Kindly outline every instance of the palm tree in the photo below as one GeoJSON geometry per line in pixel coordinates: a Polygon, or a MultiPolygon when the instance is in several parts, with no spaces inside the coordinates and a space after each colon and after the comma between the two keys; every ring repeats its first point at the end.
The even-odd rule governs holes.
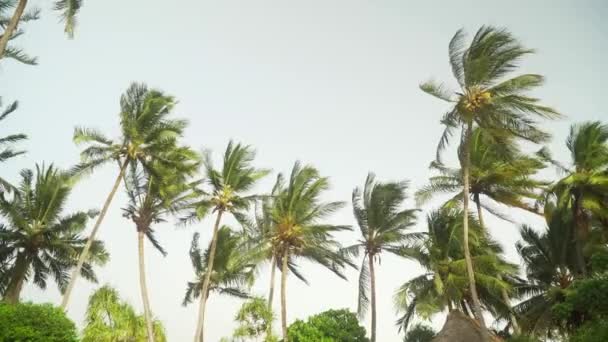
{"type": "Polygon", "coordinates": [[[248,289],[253,284],[256,265],[252,262],[248,252],[242,248],[243,241],[243,237],[237,234],[234,234],[228,226],[223,226],[217,232],[215,247],[217,252],[214,259],[213,267],[209,268],[208,263],[211,256],[212,242],[203,254],[199,246],[199,233],[194,234],[190,250],[190,258],[196,274],[196,280],[188,283],[183,305],[185,306],[192,302],[199,297],[201,301],[207,301],[211,292],[228,295],[239,298],[249,298],[248,289]],[[204,287],[204,283],[206,278],[210,279],[208,288],[206,292],[203,291],[204,287]]]}
{"type": "MultiPolygon", "coordinates": [[[[473,305],[471,292],[469,287],[464,252],[462,229],[464,229],[461,210],[453,207],[431,212],[427,217],[428,233],[419,245],[404,249],[403,253],[417,260],[424,269],[425,273],[410,280],[401,286],[395,294],[395,305],[403,314],[396,323],[406,331],[414,315],[427,319],[440,312],[457,309],[468,315],[472,314],[471,309],[473,305]]],[[[472,258],[476,265],[476,283],[480,292],[480,298],[486,308],[496,314],[503,314],[509,310],[499,295],[502,289],[510,289],[509,285],[500,275],[513,275],[517,270],[516,266],[505,261],[502,255],[502,249],[499,244],[491,239],[475,217],[469,214],[470,236],[472,258]]]]}
{"type": "MultiPolygon", "coordinates": [[[[3,57],[7,58],[11,58],[21,63],[28,65],[37,65],[37,58],[29,56],[21,49],[12,45],[12,41],[16,39],[23,34],[23,27],[19,27],[9,39],[5,48],[3,57]]],[[[12,10],[15,4],[15,0],[0,0],[0,38],[1,40],[10,22],[12,12],[6,13],[12,10]]],[[[30,21],[34,21],[40,19],[40,12],[38,9],[34,9],[22,14],[19,23],[23,24],[30,21]]]]}
{"type": "Polygon", "coordinates": [[[573,217],[573,226],[576,231],[575,238],[577,242],[576,247],[578,254],[578,273],[586,277],[587,267],[583,251],[583,246],[590,232],[591,223],[593,218],[604,220],[608,219],[608,208],[606,199],[608,198],[608,125],[595,121],[572,126],[566,143],[571,156],[571,167],[565,167],[554,161],[546,150],[540,154],[557,166],[566,175],[556,183],[549,191],[549,197],[556,197],[560,207],[572,209],[573,217]]]}
{"type": "MultiPolygon", "coordinates": [[[[477,128],[472,132],[470,148],[470,172],[469,193],[476,206],[478,218],[482,228],[485,227],[483,216],[483,208],[502,219],[509,219],[494,208],[496,203],[525,210],[540,215],[536,208],[530,205],[525,199],[539,201],[538,189],[546,188],[550,183],[535,180],[533,176],[544,168],[544,164],[537,158],[530,157],[520,152],[512,138],[496,138],[481,129],[477,128]]],[[[429,184],[417,191],[415,196],[418,205],[422,205],[438,194],[456,194],[443,205],[447,207],[455,207],[461,205],[463,198],[463,184],[462,169],[454,168],[449,168],[435,161],[430,167],[438,171],[439,175],[431,177],[429,184]]],[[[515,316],[511,315],[511,322],[516,333],[519,329],[515,316]]],[[[502,295],[505,302],[509,307],[510,300],[505,290],[502,295]]]]}
{"type": "Polygon", "coordinates": [[[553,313],[553,306],[561,301],[564,295],[564,290],[568,288],[573,281],[577,270],[576,251],[574,238],[575,232],[571,229],[573,217],[572,212],[568,210],[563,210],[552,203],[548,203],[545,207],[547,226],[545,230],[539,233],[531,227],[523,225],[520,231],[522,240],[516,244],[518,252],[522,258],[528,281],[517,288],[521,296],[528,297],[513,308],[521,318],[522,328],[526,333],[544,334],[550,337],[554,334],[557,325],[553,313]]]}
{"type": "MultiPolygon", "coordinates": [[[[206,179],[212,187],[212,195],[202,195],[202,199],[193,205],[193,211],[187,221],[200,220],[205,217],[210,210],[216,213],[216,217],[207,265],[207,269],[213,269],[216,251],[217,235],[224,213],[231,213],[238,221],[244,221],[245,213],[257,196],[252,195],[244,195],[253,188],[258,181],[270,172],[264,169],[256,169],[251,165],[255,157],[255,152],[249,145],[235,144],[231,141],[228,145],[224,154],[223,165],[222,169],[214,169],[210,154],[206,153],[203,162],[206,173],[206,179]]],[[[199,314],[194,342],[202,342],[204,338],[204,319],[206,302],[205,298],[201,297],[199,308],[199,314]]],[[[201,289],[202,293],[208,293],[212,272],[206,272],[201,289]]]]}
{"type": "MultiPolygon", "coordinates": [[[[29,0],[18,0],[16,6],[15,5],[16,0],[0,0],[0,10],[5,10],[9,8],[16,7],[9,21],[2,24],[4,31],[0,37],[0,59],[7,56],[10,51],[7,47],[8,42],[17,35],[20,35],[18,28],[19,23],[30,20],[32,15],[37,16],[38,9],[29,13],[25,12],[29,0]]],[[[82,0],[56,0],[54,3],[54,10],[59,12],[61,20],[65,22],[64,29],[69,38],[73,38],[76,24],[76,15],[82,4],[82,0]]]]}
{"type": "MultiPolygon", "coordinates": [[[[24,134],[12,134],[0,138],[0,163],[5,162],[10,159],[25,153],[24,151],[16,150],[14,144],[27,139],[27,136],[24,134]]],[[[1,111],[0,109],[0,122],[5,119],[16,110],[18,106],[18,102],[13,102],[1,111]]],[[[10,183],[1,177],[0,178],[0,195],[5,192],[11,192],[14,188],[10,183]]],[[[0,108],[2,103],[0,98],[0,108]]]]}
{"type": "Polygon", "coordinates": [[[344,279],[342,271],[345,265],[352,265],[340,248],[340,244],[333,238],[333,233],[341,231],[350,230],[350,226],[325,223],[321,221],[343,206],[344,202],[321,202],[321,194],[329,189],[329,179],[321,176],[313,166],[303,166],[297,161],[293,168],[287,184],[283,183],[283,176],[279,174],[276,187],[276,195],[271,212],[274,229],[273,241],[280,249],[280,257],[277,261],[281,264],[281,319],[284,342],[288,342],[287,329],[286,289],[288,271],[299,274],[293,267],[297,258],[302,258],[322,265],[344,279]]]}
{"type": "MultiPolygon", "coordinates": [[[[162,156],[175,151],[177,139],[181,137],[187,124],[185,120],[177,120],[168,118],[175,103],[175,99],[158,90],[149,89],[145,84],[133,83],[121,97],[120,102],[120,110],[121,137],[115,141],[106,137],[99,131],[92,129],[76,128],[74,135],[75,144],[89,144],[81,153],[82,162],[72,170],[76,174],[88,173],[103,165],[116,162],[119,166],[119,172],[90,234],[89,241],[93,240],[97,233],[122,180],[125,176],[127,168],[132,164],[137,164],[147,170],[152,170],[151,163],[163,165],[165,160],[162,156]]],[[[86,244],[62,301],[61,307],[66,309],[80,269],[89,252],[90,244],[86,244]]],[[[172,159],[167,167],[171,167],[172,159]]]]}
{"type": "MultiPolygon", "coordinates": [[[[543,77],[535,74],[525,74],[506,79],[516,68],[521,58],[534,51],[525,48],[506,30],[483,25],[477,32],[469,46],[465,47],[465,35],[462,29],[454,35],[449,45],[449,55],[451,68],[461,90],[457,91],[450,90],[444,85],[430,81],[421,85],[422,90],[442,100],[449,102],[451,107],[441,120],[445,128],[438,147],[437,160],[440,161],[440,153],[447,145],[456,129],[461,129],[459,150],[458,154],[462,169],[463,182],[463,210],[468,213],[469,197],[470,146],[472,133],[475,126],[497,137],[508,137],[512,136],[536,143],[546,141],[550,135],[538,128],[535,117],[552,119],[560,116],[555,110],[539,104],[539,100],[525,95],[528,91],[543,84],[543,77]]],[[[475,277],[468,244],[468,215],[463,215],[464,253],[467,266],[468,279],[474,306],[474,310],[482,328],[483,340],[488,341],[489,335],[482,313],[475,282],[475,277]]]]}
{"type": "MultiPolygon", "coordinates": [[[[83,330],[82,342],[142,342],[146,341],[147,331],[144,317],[137,315],[132,306],[122,300],[116,290],[107,285],[98,289],[90,296],[87,309],[85,316],[85,326],[83,330]]],[[[158,319],[153,322],[154,328],[155,342],[166,342],[165,332],[161,322],[158,319]]]]}
{"type": "Polygon", "coordinates": [[[415,209],[400,209],[407,197],[408,181],[382,183],[376,182],[374,174],[369,172],[363,190],[356,188],[353,192],[352,197],[354,213],[361,233],[361,239],[355,244],[344,249],[355,255],[363,252],[363,260],[360,269],[358,305],[358,315],[363,318],[370,303],[370,287],[371,289],[371,341],[376,342],[376,295],[375,262],[379,262],[381,252],[387,252],[400,256],[403,248],[406,244],[418,238],[420,234],[407,232],[415,223],[415,209]]]}
{"type": "MultiPolygon", "coordinates": [[[[0,226],[0,258],[10,265],[4,274],[0,275],[0,282],[5,302],[17,303],[24,284],[30,279],[39,287],[45,290],[49,274],[53,277],[61,292],[65,291],[69,279],[68,271],[76,265],[77,258],[87,242],[81,235],[89,219],[95,216],[97,212],[76,212],[69,214],[63,214],[63,210],[74,185],[74,179],[67,174],[53,167],[36,166],[35,172],[27,169],[21,172],[21,181],[12,198],[7,199],[0,195],[0,212],[5,218],[7,226],[0,226]]],[[[95,240],[91,245],[91,252],[80,272],[87,280],[97,281],[92,265],[103,265],[109,257],[101,241],[95,240]]]]}
{"type": "Polygon", "coordinates": [[[166,252],[155,237],[155,232],[151,225],[166,221],[168,216],[188,207],[197,195],[197,191],[193,191],[194,185],[186,182],[187,177],[192,175],[198,168],[198,161],[192,158],[194,154],[189,148],[183,147],[176,148],[172,154],[164,156],[165,164],[173,160],[172,167],[163,169],[153,164],[152,170],[146,170],[133,164],[126,180],[126,187],[130,205],[123,209],[125,217],[129,218],[135,224],[138,237],[138,245],[140,288],[144,309],[144,316],[146,321],[148,341],[154,342],[154,333],[151,309],[145,274],[144,239],[147,238],[152,245],[165,256],[166,252]]]}

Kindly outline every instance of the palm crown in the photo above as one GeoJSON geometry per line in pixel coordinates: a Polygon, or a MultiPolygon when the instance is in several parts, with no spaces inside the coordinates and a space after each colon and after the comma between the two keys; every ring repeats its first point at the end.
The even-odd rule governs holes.
{"type": "MultiPolygon", "coordinates": [[[[14,144],[21,141],[25,140],[27,138],[25,134],[11,134],[0,138],[0,163],[4,162],[8,160],[26,152],[18,150],[14,149],[14,144]]],[[[18,102],[13,102],[5,108],[0,111],[0,122],[4,120],[18,108],[18,102]]],[[[0,193],[7,191],[12,191],[14,187],[10,183],[4,179],[0,177],[0,193]]],[[[0,106],[2,105],[1,98],[0,100],[0,106]]]]}
{"type": "MultiPolygon", "coordinates": [[[[21,182],[12,198],[8,199],[0,197],[0,213],[6,218],[7,226],[0,227],[0,261],[12,260],[0,282],[7,298],[12,301],[17,301],[22,287],[31,278],[38,287],[46,288],[48,275],[52,276],[63,293],[69,280],[68,271],[75,266],[79,255],[87,240],[81,236],[89,219],[95,216],[96,212],[85,212],[81,211],[65,215],[63,211],[75,181],[65,173],[53,167],[37,166],[35,171],[25,169],[21,173],[21,182]]],[[[101,241],[93,241],[91,253],[81,270],[81,275],[92,281],[97,281],[92,265],[102,265],[107,261],[108,255],[101,241]]]]}

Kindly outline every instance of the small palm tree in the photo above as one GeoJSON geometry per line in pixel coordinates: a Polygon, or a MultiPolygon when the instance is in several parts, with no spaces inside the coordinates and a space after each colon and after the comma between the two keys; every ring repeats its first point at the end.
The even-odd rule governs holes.
{"type": "Polygon", "coordinates": [[[364,256],[360,270],[359,284],[358,315],[363,318],[370,303],[370,287],[371,289],[371,341],[376,342],[376,293],[375,262],[380,262],[380,253],[385,252],[400,256],[404,246],[419,237],[420,234],[407,232],[415,223],[415,209],[400,209],[407,197],[408,182],[395,182],[377,183],[374,176],[371,172],[367,177],[363,190],[356,188],[353,192],[352,197],[354,212],[361,234],[361,239],[355,244],[344,249],[355,256],[362,252],[364,256]]]}
{"type": "Polygon", "coordinates": [[[282,175],[279,175],[276,186],[277,192],[271,212],[274,229],[273,243],[281,248],[278,261],[281,265],[281,319],[284,342],[288,342],[287,329],[287,317],[286,298],[287,276],[289,271],[296,273],[290,266],[299,258],[305,259],[322,265],[344,279],[342,271],[345,265],[352,265],[341,250],[340,245],[333,237],[333,233],[341,231],[350,230],[350,226],[325,223],[321,221],[343,206],[344,202],[321,202],[321,194],[329,189],[329,179],[321,176],[313,166],[303,166],[297,161],[293,168],[287,184],[284,184],[282,175]]]}
{"type": "MultiPolygon", "coordinates": [[[[210,154],[206,153],[203,163],[206,173],[206,179],[212,188],[212,193],[203,195],[201,199],[192,206],[193,210],[186,220],[191,221],[201,220],[210,211],[217,213],[214,227],[207,265],[207,269],[213,269],[216,250],[217,238],[222,218],[225,213],[231,213],[238,221],[244,221],[245,212],[255,200],[257,196],[253,195],[246,195],[260,179],[267,175],[270,171],[263,169],[256,169],[251,165],[255,157],[255,152],[249,145],[235,144],[231,141],[228,145],[224,154],[222,170],[214,168],[210,154]]],[[[195,342],[202,342],[204,338],[204,321],[206,301],[204,297],[201,297],[197,327],[194,338],[195,342]]],[[[211,279],[212,272],[206,272],[201,289],[202,293],[208,293],[211,279]]]]}
{"type": "Polygon", "coordinates": [[[210,293],[214,292],[239,298],[249,298],[248,289],[253,284],[256,265],[251,260],[247,251],[242,249],[243,241],[243,237],[233,233],[229,227],[224,226],[217,231],[216,246],[216,254],[214,259],[213,267],[209,269],[208,264],[211,254],[212,245],[210,244],[203,254],[199,246],[199,233],[194,234],[190,250],[190,258],[196,274],[196,281],[188,283],[183,305],[185,306],[200,297],[202,301],[207,301],[210,293]],[[206,292],[203,292],[205,279],[210,278],[209,285],[206,292]]]}
{"type": "MultiPolygon", "coordinates": [[[[7,56],[7,52],[11,52],[7,48],[8,42],[20,33],[17,26],[22,22],[30,20],[32,15],[37,16],[38,9],[29,13],[25,12],[29,0],[18,0],[13,13],[8,21],[4,21],[1,26],[4,30],[0,36],[0,59],[7,56]]],[[[54,10],[59,12],[61,20],[65,22],[65,27],[64,29],[69,38],[73,38],[76,24],[76,15],[82,4],[82,0],[56,0],[54,3],[54,10]]],[[[5,10],[14,6],[16,2],[13,0],[0,0],[0,9],[5,10]]]]}
{"type": "Polygon", "coordinates": [[[546,150],[541,153],[541,155],[558,166],[565,176],[552,186],[548,193],[549,198],[557,198],[557,203],[560,207],[572,209],[573,217],[573,225],[576,232],[575,238],[577,242],[576,247],[578,254],[578,273],[584,276],[587,274],[587,266],[583,251],[584,244],[590,232],[591,223],[594,217],[601,220],[608,219],[607,199],[608,195],[608,125],[595,121],[572,126],[566,143],[571,156],[571,167],[566,167],[554,161],[546,150]]]}
{"type": "MultiPolygon", "coordinates": [[[[16,150],[14,146],[16,142],[17,143],[28,138],[25,134],[12,134],[0,138],[0,163],[5,162],[10,159],[25,153],[24,151],[16,150]]],[[[4,120],[18,108],[18,102],[13,102],[5,108],[0,111],[0,122],[4,120]]],[[[11,192],[14,188],[10,183],[1,177],[0,178],[0,195],[5,192],[11,192]]],[[[2,103],[0,98],[0,108],[2,103]]]]}
{"type": "Polygon", "coordinates": [[[135,224],[138,237],[138,247],[140,286],[149,342],[154,342],[154,331],[149,296],[147,289],[144,250],[144,239],[146,238],[163,256],[167,254],[156,238],[153,225],[165,221],[169,215],[177,213],[189,206],[198,193],[194,188],[194,184],[188,184],[185,180],[198,169],[198,161],[192,158],[193,152],[187,148],[176,148],[172,154],[165,156],[165,163],[170,159],[174,160],[173,167],[169,169],[163,169],[153,164],[153,170],[145,170],[141,167],[132,167],[126,179],[126,187],[130,205],[123,209],[125,217],[129,218],[135,224]]]}
{"type": "MultiPolygon", "coordinates": [[[[472,314],[471,309],[473,305],[471,292],[468,286],[468,279],[462,241],[463,222],[462,218],[463,212],[459,209],[445,208],[431,213],[427,217],[428,233],[419,246],[404,249],[404,253],[416,260],[425,269],[425,273],[410,280],[401,286],[395,295],[395,305],[403,314],[398,321],[399,327],[406,330],[414,315],[427,319],[440,312],[457,309],[468,315],[472,314]]],[[[484,306],[493,312],[503,314],[509,310],[500,298],[501,289],[510,289],[510,285],[500,276],[513,275],[517,272],[516,266],[505,261],[499,244],[491,239],[473,215],[469,215],[470,231],[470,248],[473,260],[476,264],[476,280],[484,306]]]]}
{"type": "MultiPolygon", "coordinates": [[[[34,284],[43,289],[47,287],[47,279],[49,275],[53,277],[61,292],[65,292],[69,279],[68,272],[76,266],[77,259],[88,240],[81,236],[89,219],[95,216],[96,212],[85,212],[81,211],[69,214],[62,213],[75,181],[67,174],[53,167],[37,166],[35,171],[25,169],[21,173],[21,182],[11,199],[0,196],[0,213],[5,219],[8,226],[0,225],[0,259],[9,265],[4,274],[0,274],[0,282],[3,292],[4,300],[10,303],[17,303],[24,284],[29,280],[33,280],[34,284]]],[[[92,265],[102,265],[109,259],[102,242],[95,240],[91,245],[91,252],[80,272],[87,280],[97,281],[92,265]]]]}
{"type": "MultiPolygon", "coordinates": [[[[90,242],[95,237],[123,178],[129,166],[133,167],[138,165],[148,171],[153,170],[152,163],[171,169],[174,160],[162,156],[175,152],[177,141],[182,135],[187,123],[183,120],[177,120],[168,118],[175,103],[175,99],[158,90],[149,89],[145,84],[133,83],[121,98],[120,103],[121,110],[120,115],[121,137],[115,141],[106,137],[99,131],[93,129],[75,128],[74,141],[78,144],[85,144],[89,145],[81,152],[82,163],[76,166],[73,171],[76,174],[88,173],[103,165],[110,163],[116,163],[119,167],[119,172],[90,234],[90,242]]],[[[90,247],[88,243],[82,253],[67,290],[63,298],[61,306],[64,310],[67,306],[80,269],[89,252],[90,247]]]]}
{"type": "MultiPolygon", "coordinates": [[[[537,143],[548,140],[549,135],[538,127],[535,117],[552,119],[560,116],[551,108],[539,104],[538,99],[527,96],[527,92],[542,85],[544,77],[534,74],[526,74],[504,79],[516,69],[520,59],[534,51],[525,48],[506,30],[483,26],[478,30],[470,44],[465,47],[465,35],[463,29],[456,32],[449,45],[449,57],[452,70],[461,90],[457,91],[450,90],[444,85],[430,81],[421,85],[422,90],[440,99],[450,103],[450,110],[440,119],[445,128],[438,147],[437,160],[440,161],[440,153],[447,145],[456,129],[461,129],[459,151],[459,159],[462,167],[463,189],[463,211],[468,212],[469,197],[470,145],[474,127],[478,127],[497,137],[515,137],[537,143]]],[[[468,244],[468,215],[463,215],[465,237],[463,241],[469,284],[473,300],[475,315],[481,324],[483,339],[488,342],[489,336],[482,313],[475,282],[475,277],[468,244]]]]}
{"type": "MultiPolygon", "coordinates": [[[[90,296],[87,309],[85,316],[85,326],[83,330],[82,342],[142,342],[146,341],[147,331],[144,317],[136,313],[132,306],[122,300],[116,290],[107,285],[98,289],[90,296]]],[[[155,342],[166,342],[165,332],[161,322],[158,320],[154,320],[154,328],[155,342]]]]}
{"type": "Polygon", "coordinates": [[[526,225],[522,226],[520,232],[522,241],[518,242],[516,247],[523,261],[527,277],[527,282],[520,285],[517,289],[521,296],[526,298],[513,308],[521,318],[522,329],[528,333],[533,333],[550,337],[554,334],[557,321],[554,321],[553,308],[564,296],[564,291],[574,281],[577,269],[576,252],[574,237],[575,233],[571,228],[573,217],[571,211],[561,209],[550,202],[545,205],[547,228],[540,233],[526,225]]]}

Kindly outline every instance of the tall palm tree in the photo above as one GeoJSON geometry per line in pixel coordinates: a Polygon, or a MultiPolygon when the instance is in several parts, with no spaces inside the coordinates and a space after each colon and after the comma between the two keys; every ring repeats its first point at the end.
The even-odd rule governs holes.
{"type": "MultiPolygon", "coordinates": [[[[5,48],[3,57],[10,58],[27,65],[37,65],[37,58],[30,56],[21,49],[13,45],[12,42],[22,35],[24,31],[21,25],[9,39],[5,48]]],[[[12,11],[15,4],[15,0],[0,0],[0,38],[1,40],[11,20],[12,11]]],[[[40,17],[40,13],[39,9],[32,9],[22,14],[19,23],[22,24],[32,21],[38,20],[40,17]]]]}
{"type": "MultiPolygon", "coordinates": [[[[428,233],[419,245],[405,249],[403,253],[415,259],[425,270],[424,274],[413,278],[401,286],[395,294],[395,305],[403,314],[397,322],[400,327],[407,330],[409,324],[415,315],[427,319],[440,312],[457,309],[468,315],[472,314],[471,309],[473,305],[471,292],[469,287],[464,252],[462,229],[464,229],[461,210],[452,207],[431,212],[427,217],[428,233]]],[[[476,266],[476,283],[480,292],[480,299],[486,308],[497,315],[506,313],[509,309],[503,302],[500,295],[501,289],[510,289],[510,285],[502,279],[501,275],[513,275],[517,270],[516,266],[505,261],[500,245],[490,237],[473,215],[469,214],[470,234],[470,250],[476,266]]]]}
{"type": "MultiPolygon", "coordinates": [[[[76,174],[88,173],[103,165],[110,163],[116,163],[119,167],[118,174],[90,234],[89,242],[93,240],[97,233],[124,176],[130,164],[136,164],[150,171],[152,162],[162,165],[166,159],[162,156],[174,151],[178,140],[182,135],[187,123],[183,120],[179,120],[168,118],[175,104],[174,98],[158,90],[150,89],[145,84],[133,83],[121,97],[120,102],[121,109],[120,113],[121,135],[117,140],[111,140],[98,131],[93,129],[75,128],[74,143],[88,145],[81,153],[82,163],[76,166],[73,171],[76,174]]],[[[80,269],[89,252],[90,244],[86,244],[62,301],[61,305],[64,310],[67,306],[80,269]]],[[[168,168],[173,161],[169,159],[168,168]]]]}
{"type": "Polygon", "coordinates": [[[595,121],[572,126],[566,144],[571,156],[571,167],[567,167],[553,161],[549,153],[545,150],[541,155],[558,166],[565,175],[549,191],[549,197],[557,198],[559,207],[571,209],[573,214],[573,225],[577,233],[575,237],[577,242],[576,247],[578,254],[578,268],[579,274],[586,276],[588,267],[583,254],[583,246],[589,234],[592,220],[596,218],[602,220],[608,219],[608,155],[608,125],[595,121]]]}
{"type": "Polygon", "coordinates": [[[166,221],[167,217],[187,208],[198,194],[193,184],[188,184],[187,180],[198,168],[198,162],[193,151],[185,147],[176,147],[173,153],[164,157],[167,164],[170,159],[174,161],[171,168],[160,168],[152,163],[152,169],[146,170],[142,167],[132,166],[126,180],[126,188],[129,200],[128,206],[123,209],[125,217],[129,218],[135,224],[138,237],[138,248],[140,287],[143,304],[149,342],[154,342],[154,332],[149,295],[147,289],[144,250],[144,239],[147,238],[152,245],[165,256],[166,252],[155,237],[155,232],[152,225],[166,221]]]}
{"type": "MultiPolygon", "coordinates": [[[[456,129],[461,129],[458,156],[462,167],[463,187],[463,211],[468,212],[469,198],[470,144],[474,127],[478,127],[497,137],[507,137],[512,136],[536,143],[546,141],[550,136],[538,127],[535,117],[552,119],[560,116],[554,109],[539,104],[538,99],[526,95],[528,91],[543,84],[543,77],[535,74],[526,74],[507,78],[516,68],[520,59],[534,51],[525,48],[506,30],[483,25],[477,32],[468,46],[465,45],[465,35],[463,30],[458,30],[449,43],[449,57],[452,70],[460,89],[456,91],[448,89],[445,85],[430,81],[421,85],[422,90],[442,100],[449,102],[451,107],[441,120],[445,128],[438,147],[437,158],[440,162],[440,153],[447,145],[456,129]]],[[[468,215],[463,215],[465,237],[463,243],[469,284],[473,300],[474,310],[482,328],[482,334],[485,341],[490,338],[482,313],[475,282],[475,276],[468,245],[468,215]]]]}
{"type": "MultiPolygon", "coordinates": [[[[25,151],[17,150],[15,149],[14,145],[19,142],[28,138],[25,134],[11,134],[0,138],[0,163],[5,162],[10,159],[25,153],[25,151]]],[[[5,108],[0,111],[0,122],[4,120],[18,108],[18,102],[13,102],[5,108]]],[[[12,191],[14,188],[8,181],[1,177],[0,178],[0,194],[12,191]]],[[[0,99],[0,107],[2,106],[1,97],[0,99]]]]}
{"type": "Polygon", "coordinates": [[[412,233],[407,231],[415,224],[415,215],[417,210],[401,208],[407,196],[408,181],[380,183],[376,181],[374,174],[369,172],[363,190],[357,188],[353,191],[352,198],[354,215],[358,223],[361,235],[361,239],[355,244],[344,249],[356,256],[363,251],[363,260],[360,268],[358,306],[358,315],[363,318],[370,303],[370,288],[371,290],[371,341],[376,342],[376,292],[375,263],[380,261],[380,253],[385,252],[400,256],[404,246],[420,237],[420,234],[412,233]]]}
{"type": "MultiPolygon", "coordinates": [[[[238,221],[244,221],[245,212],[256,199],[255,195],[246,195],[260,179],[267,175],[270,171],[263,169],[256,169],[251,165],[255,157],[255,151],[248,145],[236,144],[230,141],[225,151],[223,161],[223,167],[219,169],[214,168],[210,154],[207,152],[202,162],[206,172],[206,179],[213,189],[211,194],[202,196],[201,200],[193,205],[193,210],[188,220],[200,220],[206,216],[209,211],[216,212],[216,217],[212,237],[207,268],[212,270],[216,253],[217,235],[224,214],[231,213],[238,221]]],[[[196,342],[202,342],[204,338],[204,320],[206,301],[201,297],[199,308],[199,315],[194,340],[196,342]]],[[[208,293],[212,272],[206,272],[202,287],[202,293],[208,293]]]]}
{"type": "MultiPolygon", "coordinates": [[[[98,289],[90,296],[87,309],[85,316],[85,326],[83,330],[82,342],[142,342],[146,341],[147,331],[144,317],[136,313],[132,306],[122,300],[116,290],[107,285],[98,289]]],[[[155,342],[165,342],[167,341],[162,323],[158,320],[154,320],[154,328],[155,342]]]]}
{"type": "Polygon", "coordinates": [[[577,270],[576,251],[574,238],[575,232],[571,229],[573,217],[572,212],[555,206],[551,201],[545,207],[547,225],[544,231],[539,232],[527,225],[523,225],[520,230],[522,241],[518,242],[516,247],[522,259],[528,281],[517,288],[524,300],[513,308],[521,318],[522,328],[525,332],[551,337],[559,325],[554,319],[552,308],[563,299],[565,289],[569,287],[574,280],[577,270]]]}
{"type": "MultiPolygon", "coordinates": [[[[43,289],[47,287],[47,279],[49,275],[53,277],[61,292],[65,291],[69,278],[68,272],[75,267],[78,256],[88,241],[81,235],[89,219],[95,216],[97,212],[86,212],[80,211],[64,215],[63,211],[74,184],[74,179],[67,174],[53,167],[36,166],[36,171],[26,169],[21,172],[21,181],[12,198],[8,199],[0,195],[0,214],[5,217],[7,226],[0,226],[0,260],[8,261],[9,266],[4,274],[0,275],[0,282],[3,292],[4,300],[10,303],[17,303],[24,284],[29,280],[33,280],[34,284],[43,289]]],[[[103,265],[109,257],[101,241],[95,240],[91,245],[91,252],[79,274],[91,281],[97,281],[92,265],[103,265]]]]}
{"type": "Polygon", "coordinates": [[[296,274],[292,266],[300,258],[320,264],[344,279],[342,271],[345,265],[352,265],[340,248],[340,244],[333,238],[333,233],[341,231],[350,230],[350,226],[342,225],[335,225],[323,222],[327,217],[343,206],[344,202],[321,202],[321,196],[329,187],[329,180],[319,174],[318,170],[311,166],[303,166],[296,161],[287,183],[283,183],[283,176],[279,175],[276,186],[277,192],[271,212],[274,229],[273,239],[280,249],[280,257],[278,261],[281,265],[281,319],[284,342],[288,342],[286,297],[287,277],[289,270],[296,274]]]}
{"type": "Polygon", "coordinates": [[[223,226],[218,231],[216,245],[217,251],[213,266],[212,271],[208,272],[209,268],[207,267],[210,256],[211,248],[211,243],[203,253],[199,246],[199,233],[194,234],[190,250],[190,258],[196,274],[196,280],[192,282],[188,282],[186,293],[183,302],[184,307],[199,297],[204,301],[208,300],[209,295],[213,292],[240,298],[249,298],[248,289],[253,284],[256,266],[249,257],[247,250],[243,250],[242,245],[243,236],[233,233],[229,226],[223,226]],[[208,273],[211,273],[208,290],[203,297],[202,293],[204,281],[208,273]]]}
{"type": "MultiPolygon", "coordinates": [[[[19,34],[18,25],[22,22],[28,20],[32,13],[37,13],[37,9],[30,13],[25,12],[26,8],[28,4],[28,0],[2,0],[0,3],[0,8],[5,10],[12,7],[15,7],[14,11],[10,18],[11,19],[3,24],[4,31],[0,37],[0,59],[7,56],[7,45],[9,41],[19,34]]],[[[54,10],[58,11],[61,19],[65,24],[64,29],[69,38],[73,38],[76,24],[76,16],[82,4],[82,0],[54,0],[54,10]]]]}

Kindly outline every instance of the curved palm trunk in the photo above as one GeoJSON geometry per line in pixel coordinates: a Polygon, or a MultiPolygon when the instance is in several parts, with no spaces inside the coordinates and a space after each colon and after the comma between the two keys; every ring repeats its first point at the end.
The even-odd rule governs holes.
{"type": "Polygon", "coordinates": [[[286,287],[287,279],[288,265],[289,251],[287,248],[283,257],[282,264],[281,287],[281,321],[283,337],[283,342],[288,342],[287,317],[286,287]]]}
{"type": "Polygon", "coordinates": [[[217,235],[223,212],[222,210],[218,210],[216,221],[214,227],[206,274],[203,284],[201,294],[201,298],[199,306],[199,316],[195,333],[194,342],[204,342],[204,322],[205,318],[206,298],[209,291],[209,286],[211,274],[213,270],[213,266],[214,262],[217,244],[217,235]]]}
{"type": "Polygon", "coordinates": [[[22,290],[24,284],[27,271],[28,267],[28,263],[26,257],[23,253],[19,253],[17,257],[15,262],[14,273],[6,289],[4,297],[4,302],[11,304],[15,304],[19,302],[20,294],[22,290]]]}
{"type": "MultiPolygon", "coordinates": [[[[504,302],[509,308],[509,312],[513,329],[516,334],[520,334],[521,331],[518,324],[517,319],[511,308],[510,299],[507,292],[503,287],[501,290],[501,295],[504,302]]],[[[474,200],[476,204],[479,222],[483,230],[486,230],[482,212],[482,208],[480,202],[480,197],[477,192],[474,196],[474,200]]],[[[502,281],[502,277],[499,273],[498,278],[502,281]]]]}
{"type": "Polygon", "coordinates": [[[368,259],[369,264],[370,278],[371,303],[371,342],[376,342],[376,299],[375,276],[375,272],[373,258],[374,260],[374,255],[370,255],[368,259]]]}
{"type": "Polygon", "coordinates": [[[147,338],[148,342],[155,342],[154,333],[152,317],[148,292],[147,287],[145,270],[144,249],[144,242],[145,234],[141,229],[138,233],[138,246],[139,268],[139,278],[141,294],[144,308],[144,317],[146,322],[147,338]]]}
{"type": "Polygon", "coordinates": [[[0,39],[0,60],[4,57],[8,43],[10,39],[13,35],[17,28],[19,22],[22,16],[28,1],[29,0],[20,0],[7,26],[0,39]]]}
{"type": "Polygon", "coordinates": [[[66,309],[70,299],[71,294],[75,285],[76,281],[80,274],[83,265],[89,253],[90,249],[102,222],[117,191],[121,181],[124,176],[127,167],[129,163],[129,159],[127,157],[123,163],[122,163],[119,174],[116,179],[114,184],[106,200],[84,247],[81,253],[77,264],[73,271],[65,293],[62,300],[61,307],[64,311],[66,309]]]}
{"type": "Polygon", "coordinates": [[[274,292],[275,277],[276,271],[275,258],[274,254],[271,259],[270,265],[271,265],[270,285],[269,289],[268,306],[269,309],[272,309],[272,305],[274,292]]]}
{"type": "Polygon", "coordinates": [[[469,230],[468,221],[469,199],[469,192],[470,148],[470,140],[472,129],[472,122],[469,122],[464,133],[464,145],[462,151],[463,155],[461,161],[463,173],[463,243],[465,259],[470,290],[473,303],[473,307],[475,315],[480,324],[482,338],[485,342],[489,341],[489,333],[486,326],[481,307],[477,291],[474,270],[469,247],[469,230]]]}

